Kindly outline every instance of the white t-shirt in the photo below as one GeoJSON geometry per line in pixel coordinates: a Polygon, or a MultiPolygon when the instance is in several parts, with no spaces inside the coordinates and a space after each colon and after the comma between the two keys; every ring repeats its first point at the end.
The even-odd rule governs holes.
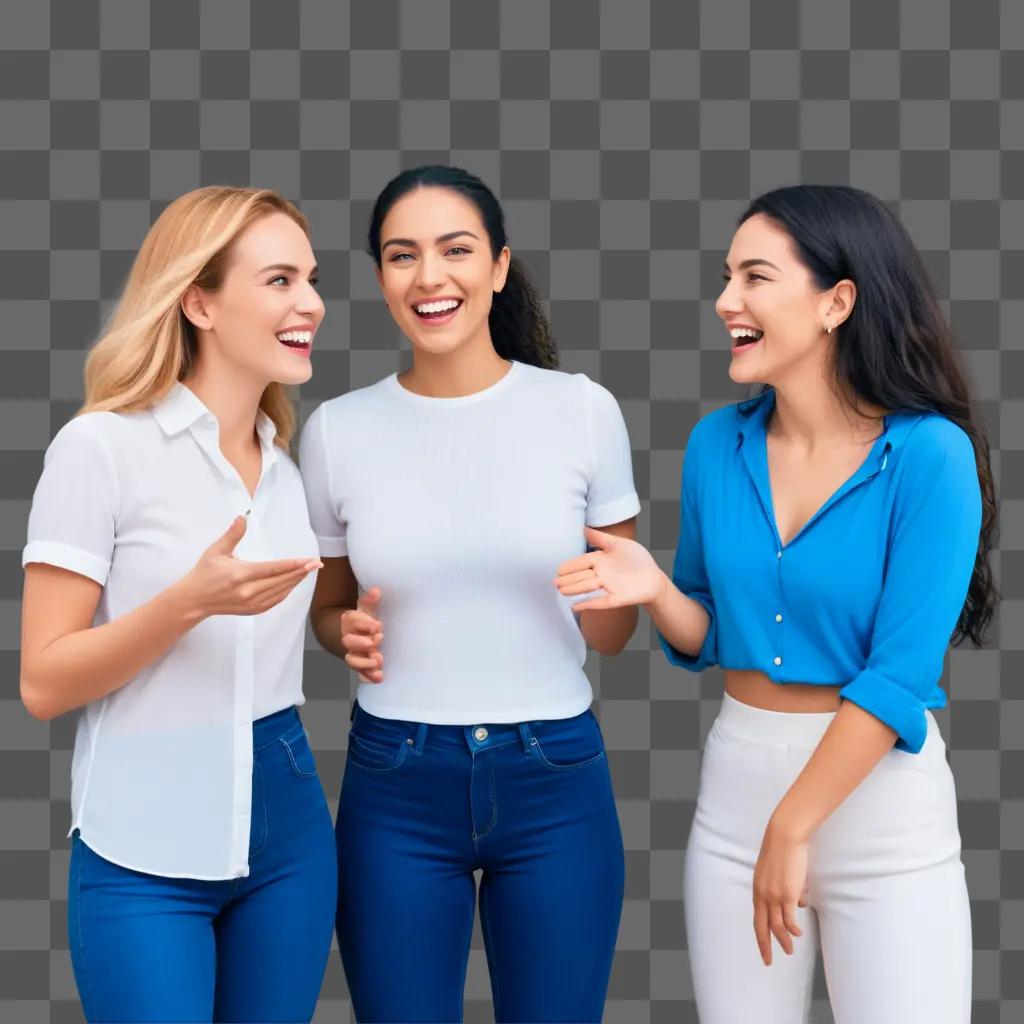
{"type": "Polygon", "coordinates": [[[453,398],[431,398],[410,392],[392,375],[375,384],[324,402],[310,415],[301,436],[298,458],[321,557],[347,556],[361,588],[381,587],[378,615],[383,624],[383,683],[360,683],[358,702],[379,717],[445,724],[567,718],[585,711],[593,694],[583,666],[587,649],[571,606],[583,596],[563,597],[553,583],[560,563],[585,552],[584,524],[601,527],[635,517],[641,507],[633,482],[629,439],[620,409],[611,392],[588,378],[514,362],[504,377],[481,392],[453,398]]]}
{"type": "MultiPolygon", "coordinates": [[[[220,879],[248,876],[253,720],[302,702],[302,666],[305,624],[317,574],[309,573],[280,604],[257,616],[212,615],[188,631],[160,658],[112,693],[83,707],[79,716],[72,766],[72,826],[95,852],[123,866],[163,876],[220,879]]],[[[262,411],[257,417],[263,469],[253,499],[219,447],[219,421],[187,386],[177,383],[166,398],[149,410],[129,413],[90,412],[70,420],[51,441],[32,503],[22,563],[45,562],[85,575],[104,586],[93,623],[97,626],[125,615],[181,578],[238,514],[247,514],[247,530],[233,554],[247,562],[317,555],[297,466],[273,441],[277,427],[262,411]]]]}

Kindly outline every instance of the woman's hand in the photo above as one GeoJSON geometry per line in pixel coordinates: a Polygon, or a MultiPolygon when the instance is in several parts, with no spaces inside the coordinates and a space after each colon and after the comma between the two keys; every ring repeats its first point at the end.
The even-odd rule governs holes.
{"type": "Polygon", "coordinates": [[[344,659],[347,664],[357,671],[359,680],[369,683],[379,683],[383,681],[383,657],[378,648],[383,639],[383,626],[375,614],[381,594],[379,587],[374,587],[357,599],[357,607],[344,612],[341,617],[341,639],[346,652],[344,659]]]}
{"type": "Polygon", "coordinates": [[[803,934],[796,921],[796,908],[807,906],[806,893],[808,862],[808,845],[806,841],[797,839],[773,818],[766,828],[755,869],[753,882],[754,930],[757,943],[764,965],[769,966],[772,962],[771,934],[775,936],[787,955],[793,954],[793,937],[803,934]]]}
{"type": "Polygon", "coordinates": [[[295,558],[258,562],[245,561],[234,557],[233,552],[246,530],[245,517],[237,516],[226,531],[203,552],[193,568],[175,584],[199,619],[214,615],[255,615],[266,611],[286,598],[296,585],[310,572],[320,569],[323,563],[317,558],[295,558]]]}
{"type": "Polygon", "coordinates": [[[658,596],[667,578],[648,551],[636,541],[587,527],[584,532],[587,543],[599,549],[569,560],[559,566],[555,584],[562,595],[570,596],[602,589],[606,595],[574,603],[571,609],[576,612],[591,608],[604,609],[649,603],[658,596]]]}

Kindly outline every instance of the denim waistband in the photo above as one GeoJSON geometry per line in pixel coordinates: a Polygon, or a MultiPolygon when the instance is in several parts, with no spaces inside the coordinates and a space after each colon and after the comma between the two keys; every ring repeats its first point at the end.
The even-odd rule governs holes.
{"type": "Polygon", "coordinates": [[[560,729],[579,728],[582,720],[592,716],[590,709],[570,718],[535,720],[513,723],[494,723],[482,722],[471,725],[436,724],[383,718],[366,711],[354,700],[350,716],[354,729],[365,728],[396,738],[404,739],[418,755],[426,744],[451,748],[468,748],[474,751],[501,746],[514,742],[520,743],[526,751],[530,749],[536,731],[542,733],[560,729]]]}
{"type": "Polygon", "coordinates": [[[297,723],[301,723],[296,705],[286,708],[254,721],[252,727],[253,749],[255,750],[275,740],[289,732],[297,723]]]}

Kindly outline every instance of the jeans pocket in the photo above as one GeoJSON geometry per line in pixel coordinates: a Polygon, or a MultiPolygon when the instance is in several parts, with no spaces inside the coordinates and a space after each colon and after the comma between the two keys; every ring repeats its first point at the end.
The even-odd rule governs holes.
{"type": "Polygon", "coordinates": [[[541,765],[552,771],[561,771],[581,768],[605,759],[606,754],[600,728],[595,717],[589,711],[572,719],[534,723],[531,747],[541,765]]]}
{"type": "Polygon", "coordinates": [[[404,739],[390,738],[386,740],[370,737],[351,731],[349,732],[347,762],[367,771],[381,772],[394,770],[401,766],[405,760],[409,749],[409,743],[404,739]]]}
{"type": "Polygon", "coordinates": [[[304,729],[298,729],[286,736],[278,738],[287,754],[290,764],[295,775],[301,778],[317,778],[317,768],[314,756],[304,729]]]}

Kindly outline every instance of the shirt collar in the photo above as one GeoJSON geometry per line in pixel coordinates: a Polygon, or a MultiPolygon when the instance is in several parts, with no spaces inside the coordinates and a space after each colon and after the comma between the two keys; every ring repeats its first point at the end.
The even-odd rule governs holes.
{"type": "MultiPolygon", "coordinates": [[[[178,380],[166,395],[153,406],[151,411],[158,424],[168,436],[174,436],[201,420],[219,430],[219,424],[215,416],[193,391],[178,380]]],[[[256,417],[256,431],[263,445],[270,448],[278,431],[273,420],[260,408],[256,417]]]]}
{"type": "MultiPolygon", "coordinates": [[[[775,393],[773,388],[769,387],[762,392],[737,404],[738,421],[737,428],[737,448],[749,436],[764,437],[769,416],[775,404],[775,393]]],[[[885,416],[882,437],[885,443],[879,446],[879,454],[884,457],[885,453],[897,449],[910,431],[915,422],[926,413],[911,411],[898,411],[885,416]]]]}

